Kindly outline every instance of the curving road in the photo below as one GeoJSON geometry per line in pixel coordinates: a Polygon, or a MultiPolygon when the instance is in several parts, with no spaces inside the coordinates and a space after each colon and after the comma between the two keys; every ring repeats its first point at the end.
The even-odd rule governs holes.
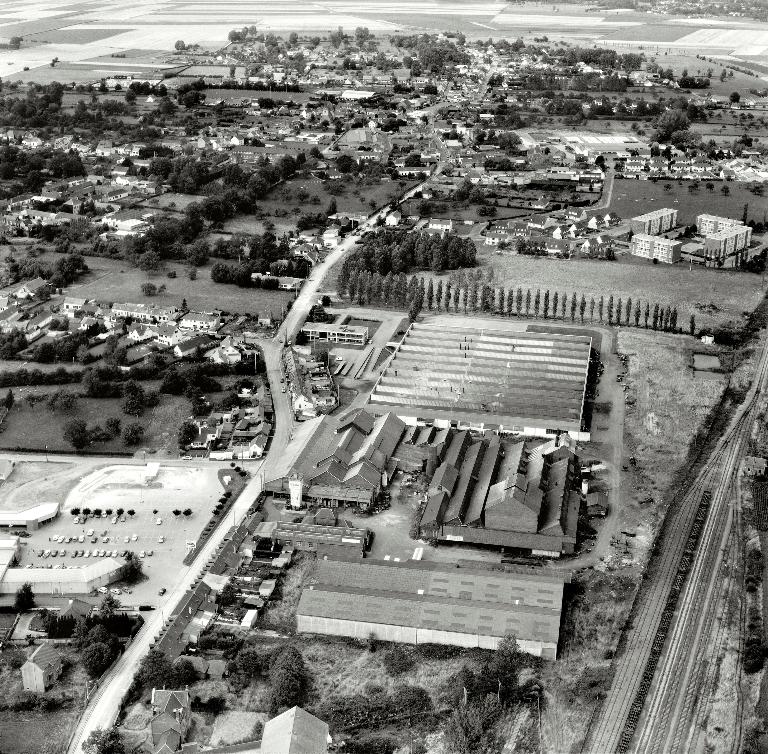
{"type": "MultiPolygon", "coordinates": [[[[275,431],[266,459],[256,464],[248,464],[252,477],[245,489],[232,508],[232,514],[237,523],[241,522],[251,504],[261,492],[265,480],[272,479],[292,438],[293,415],[288,394],[276,390],[282,377],[281,353],[285,340],[294,338],[315,300],[323,278],[335,263],[354,246],[362,231],[372,228],[378,220],[388,214],[390,208],[384,207],[375,212],[358,228],[357,232],[348,236],[313,269],[310,279],[306,281],[282,324],[272,340],[261,342],[269,381],[272,386],[275,415],[275,431]]],[[[155,639],[161,632],[164,622],[204,570],[205,565],[221,544],[232,523],[229,514],[213,532],[192,566],[180,568],[176,585],[169,591],[163,604],[154,611],[132,643],[103,679],[99,689],[93,694],[68,745],[68,754],[82,754],[82,745],[93,730],[109,728],[114,725],[123,697],[130,685],[140,661],[145,657],[155,639]]],[[[410,198],[424,184],[419,184],[404,194],[400,201],[410,198]]],[[[82,462],[82,458],[73,456],[72,460],[82,462]]],[[[191,462],[178,461],[186,466],[191,462]]]]}

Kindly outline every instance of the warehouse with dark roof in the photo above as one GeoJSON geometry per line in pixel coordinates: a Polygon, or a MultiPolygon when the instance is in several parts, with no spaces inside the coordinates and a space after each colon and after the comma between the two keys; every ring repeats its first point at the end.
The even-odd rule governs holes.
{"type": "Polygon", "coordinates": [[[556,657],[559,634],[564,584],[570,579],[566,574],[534,568],[510,567],[503,570],[418,561],[403,562],[376,560],[349,562],[327,560],[318,562],[316,583],[304,589],[297,609],[297,628],[299,632],[366,638],[372,634],[381,640],[416,644],[427,643],[495,649],[505,635],[514,635],[522,651],[548,658],[556,657]]]}
{"type": "Polygon", "coordinates": [[[440,323],[413,323],[377,381],[369,400],[369,408],[376,412],[392,411],[408,424],[432,424],[438,427],[454,427],[479,431],[496,431],[532,436],[553,436],[564,431],[579,441],[589,441],[589,432],[582,419],[592,341],[590,335],[543,331],[536,332],[488,327],[463,327],[440,323]]]}
{"type": "Polygon", "coordinates": [[[580,489],[581,478],[578,457],[566,444],[574,442],[563,435],[560,439],[504,441],[503,448],[496,434],[474,440],[468,432],[453,432],[442,462],[438,467],[428,487],[426,502],[420,521],[420,534],[429,540],[482,545],[541,556],[556,557],[574,552],[577,540],[578,518],[582,500],[580,489]]]}

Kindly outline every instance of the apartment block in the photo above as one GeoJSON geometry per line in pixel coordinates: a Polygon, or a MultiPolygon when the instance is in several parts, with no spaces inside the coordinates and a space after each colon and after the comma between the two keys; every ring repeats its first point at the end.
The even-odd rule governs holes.
{"type": "Polygon", "coordinates": [[[679,261],[681,257],[682,242],[654,235],[642,234],[637,234],[633,236],[630,246],[630,251],[632,255],[652,260],[656,260],[661,263],[673,264],[679,261]]]}
{"type": "Polygon", "coordinates": [[[705,258],[709,261],[718,261],[723,260],[749,247],[751,240],[752,228],[742,225],[730,226],[715,232],[706,234],[704,241],[705,258]]]}
{"type": "Polygon", "coordinates": [[[631,229],[635,234],[658,235],[667,231],[677,226],[678,210],[671,208],[663,208],[631,219],[630,223],[631,229]]]}
{"type": "Polygon", "coordinates": [[[735,219],[705,214],[697,215],[696,222],[697,234],[704,236],[713,235],[727,229],[731,229],[742,225],[741,221],[735,219]]]}

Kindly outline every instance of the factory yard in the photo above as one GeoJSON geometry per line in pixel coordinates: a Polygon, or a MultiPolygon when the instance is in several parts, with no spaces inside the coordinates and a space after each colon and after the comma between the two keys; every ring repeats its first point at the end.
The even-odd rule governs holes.
{"type": "MultiPolygon", "coordinates": [[[[71,490],[62,504],[59,516],[21,539],[20,567],[74,568],[89,565],[97,559],[117,556],[122,561],[122,552],[131,551],[141,555],[146,579],[132,586],[131,593],[118,597],[124,605],[157,604],[158,590],[172,587],[172,576],[181,566],[189,542],[194,543],[208,520],[215,501],[223,490],[215,468],[166,467],[150,464],[107,466],[86,474],[71,490]],[[75,517],[73,509],[102,509],[101,516],[75,517]],[[174,516],[173,510],[192,510],[191,516],[174,516]],[[123,509],[123,515],[117,516],[117,509],[123,509]]],[[[56,495],[44,478],[38,501],[43,502],[56,501],[56,495]]],[[[17,495],[12,509],[24,507],[23,498],[17,495]]],[[[27,497],[34,489],[33,482],[24,485],[27,497]]]]}

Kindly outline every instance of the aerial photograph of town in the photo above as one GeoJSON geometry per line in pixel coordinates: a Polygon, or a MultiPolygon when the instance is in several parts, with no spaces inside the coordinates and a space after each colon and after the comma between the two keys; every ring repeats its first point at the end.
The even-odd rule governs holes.
{"type": "Polygon", "coordinates": [[[768,754],[768,0],[416,0],[138,0],[0,0],[0,754],[768,754]]]}

